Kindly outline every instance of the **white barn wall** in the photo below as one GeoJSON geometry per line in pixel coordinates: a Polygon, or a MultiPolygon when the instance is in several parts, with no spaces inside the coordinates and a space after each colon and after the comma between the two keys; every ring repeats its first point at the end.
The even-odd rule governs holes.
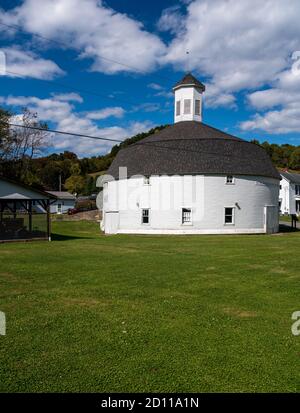
{"type": "Polygon", "coordinates": [[[272,213],[277,214],[269,222],[278,221],[278,195],[279,189],[278,180],[270,178],[243,176],[235,176],[235,185],[226,185],[225,176],[207,175],[197,176],[174,176],[170,177],[156,176],[151,176],[151,185],[144,185],[142,177],[126,180],[108,182],[104,189],[104,215],[109,215],[111,210],[119,216],[113,215],[118,222],[117,227],[108,219],[104,218],[104,228],[107,233],[113,232],[110,226],[114,226],[114,232],[123,233],[253,233],[266,233],[264,211],[265,206],[276,206],[272,213]],[[235,225],[224,225],[224,207],[235,207],[235,225]],[[183,207],[192,208],[192,224],[181,225],[181,211],[183,207]],[[141,212],[143,208],[150,208],[150,225],[141,224],[141,212]],[[192,184],[197,186],[198,199],[194,203],[192,197],[192,184]],[[167,193],[173,193],[174,205],[169,206],[167,193]],[[130,205],[126,205],[129,199],[130,205]],[[237,202],[240,209],[235,205],[237,202]]]}

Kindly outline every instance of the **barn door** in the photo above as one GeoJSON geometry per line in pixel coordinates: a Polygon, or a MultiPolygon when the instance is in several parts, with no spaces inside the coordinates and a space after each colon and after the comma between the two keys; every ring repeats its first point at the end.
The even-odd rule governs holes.
{"type": "Polygon", "coordinates": [[[111,212],[105,212],[105,232],[111,234],[115,234],[118,232],[119,224],[119,212],[115,211],[111,212]]]}
{"type": "Polygon", "coordinates": [[[274,233],[278,232],[279,226],[279,214],[278,207],[276,206],[270,205],[272,206],[265,206],[264,209],[264,227],[265,233],[274,233]]]}

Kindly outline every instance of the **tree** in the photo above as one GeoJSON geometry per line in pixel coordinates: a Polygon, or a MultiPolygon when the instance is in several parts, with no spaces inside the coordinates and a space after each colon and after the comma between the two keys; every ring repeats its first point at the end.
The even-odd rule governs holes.
{"type": "Polygon", "coordinates": [[[91,176],[87,175],[85,182],[84,195],[90,195],[94,192],[96,191],[96,180],[91,176]]]}
{"type": "Polygon", "coordinates": [[[6,159],[9,151],[9,142],[10,138],[9,129],[9,121],[11,116],[10,112],[0,108],[0,160],[6,159]]]}
{"type": "Polygon", "coordinates": [[[77,163],[73,163],[71,167],[71,175],[80,175],[81,173],[81,169],[80,164],[76,162],[77,163]]]}
{"type": "Polygon", "coordinates": [[[32,159],[36,155],[41,152],[41,150],[45,145],[46,138],[47,134],[47,126],[45,123],[41,123],[38,119],[37,114],[32,112],[24,107],[22,114],[19,119],[20,120],[13,123],[19,123],[21,127],[12,127],[10,130],[11,139],[10,140],[9,157],[14,160],[23,159],[27,158],[32,159]],[[31,129],[33,128],[39,128],[37,129],[31,129]]]}
{"type": "Polygon", "coordinates": [[[36,171],[43,186],[49,190],[59,190],[59,176],[62,172],[62,170],[58,162],[50,160],[38,171],[36,171]]]}
{"type": "Polygon", "coordinates": [[[31,161],[46,145],[47,125],[39,121],[36,114],[25,108],[22,114],[17,117],[7,112],[1,111],[2,118],[6,119],[6,126],[2,120],[1,125],[4,125],[4,132],[2,127],[0,131],[1,135],[0,154],[2,160],[9,163],[11,171],[13,170],[14,177],[25,182],[27,181],[27,175],[30,175],[31,161]],[[9,126],[9,123],[19,124],[21,126],[9,126]]]}
{"type": "Polygon", "coordinates": [[[72,175],[66,180],[64,186],[65,186],[67,190],[73,194],[82,194],[83,190],[84,192],[85,184],[85,179],[83,176],[77,175],[72,175]]]}
{"type": "Polygon", "coordinates": [[[300,170],[300,147],[298,147],[291,153],[289,165],[292,169],[299,170],[300,170]]]}

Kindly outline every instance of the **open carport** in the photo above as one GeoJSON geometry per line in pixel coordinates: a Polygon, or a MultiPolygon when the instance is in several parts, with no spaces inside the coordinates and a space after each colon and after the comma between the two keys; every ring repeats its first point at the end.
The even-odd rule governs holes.
{"type": "Polygon", "coordinates": [[[50,240],[51,238],[50,204],[56,200],[56,197],[48,193],[14,181],[1,177],[0,180],[0,242],[16,241],[40,239],[50,240]]]}

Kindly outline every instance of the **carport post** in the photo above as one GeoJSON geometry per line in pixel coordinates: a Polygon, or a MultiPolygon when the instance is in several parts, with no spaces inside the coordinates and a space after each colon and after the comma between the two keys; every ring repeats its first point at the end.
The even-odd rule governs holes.
{"type": "Polygon", "coordinates": [[[50,200],[48,200],[46,201],[47,209],[46,207],[47,215],[47,232],[48,240],[51,241],[51,233],[50,216],[50,200]]]}
{"type": "Polygon", "coordinates": [[[29,200],[28,203],[28,210],[29,226],[29,232],[32,233],[32,200],[29,200]]]}

